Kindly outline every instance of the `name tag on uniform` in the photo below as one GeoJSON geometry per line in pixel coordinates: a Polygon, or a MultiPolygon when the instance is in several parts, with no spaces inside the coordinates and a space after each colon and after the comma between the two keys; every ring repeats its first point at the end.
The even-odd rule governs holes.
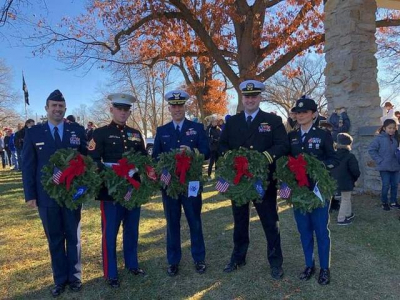
{"type": "Polygon", "coordinates": [[[270,132],[271,130],[271,126],[267,123],[261,123],[259,127],[259,131],[260,133],[265,132],[270,132]]]}
{"type": "Polygon", "coordinates": [[[40,143],[35,143],[36,146],[42,146],[46,143],[42,142],[38,142],[40,143]]]}
{"type": "Polygon", "coordinates": [[[113,135],[109,135],[109,137],[107,138],[114,139],[120,139],[120,136],[113,135]]]}

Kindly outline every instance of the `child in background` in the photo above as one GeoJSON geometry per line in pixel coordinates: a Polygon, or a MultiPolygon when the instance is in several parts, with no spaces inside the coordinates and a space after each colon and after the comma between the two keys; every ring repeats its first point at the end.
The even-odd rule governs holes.
{"type": "Polygon", "coordinates": [[[369,153],[372,159],[376,162],[377,166],[376,168],[380,173],[382,182],[381,201],[383,210],[389,211],[390,207],[400,209],[400,206],[397,202],[397,193],[400,165],[395,152],[399,145],[397,127],[396,122],[392,119],[386,119],[378,132],[380,132],[371,143],[369,149],[369,153]],[[389,187],[390,189],[390,206],[388,199],[389,187]]]}
{"type": "Polygon", "coordinates": [[[353,191],[355,182],[356,182],[360,175],[359,164],[354,154],[350,153],[351,147],[353,140],[349,134],[345,133],[339,133],[337,136],[337,142],[336,147],[337,151],[337,155],[340,161],[340,165],[332,170],[331,173],[332,177],[336,179],[338,185],[338,189],[341,193],[341,202],[337,220],[338,225],[350,225],[355,215],[352,211],[351,196],[351,191],[353,191]]]}

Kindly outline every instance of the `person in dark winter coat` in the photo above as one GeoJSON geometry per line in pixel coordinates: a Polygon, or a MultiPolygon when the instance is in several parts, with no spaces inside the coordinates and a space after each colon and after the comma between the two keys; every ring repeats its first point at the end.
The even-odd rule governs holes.
{"type": "Polygon", "coordinates": [[[221,129],[217,126],[217,121],[215,118],[211,123],[210,127],[208,129],[208,133],[210,149],[210,157],[208,169],[208,178],[210,178],[212,170],[213,165],[217,162],[218,158],[218,154],[219,142],[221,133],[221,129]]]}
{"type": "Polygon", "coordinates": [[[338,215],[337,222],[338,225],[350,225],[355,215],[352,211],[351,196],[351,191],[353,191],[355,184],[360,175],[359,164],[354,154],[350,153],[352,143],[353,139],[348,133],[339,133],[337,136],[337,155],[340,161],[339,166],[333,169],[331,172],[332,177],[336,179],[338,186],[338,191],[341,192],[341,203],[338,215]]]}
{"type": "Polygon", "coordinates": [[[397,193],[400,165],[396,156],[396,150],[399,146],[397,128],[397,123],[392,119],[386,119],[378,132],[380,132],[371,143],[369,147],[369,153],[371,157],[376,163],[376,170],[380,172],[382,182],[381,201],[383,210],[388,211],[392,208],[400,208],[400,206],[397,202],[397,193]],[[390,190],[390,205],[389,207],[388,198],[389,188],[390,190]]]}
{"type": "Polygon", "coordinates": [[[351,126],[350,120],[344,108],[339,108],[341,109],[338,109],[330,116],[329,121],[333,128],[332,129],[332,136],[334,141],[337,142],[337,135],[340,133],[348,133],[350,129],[350,124],[351,126]]]}

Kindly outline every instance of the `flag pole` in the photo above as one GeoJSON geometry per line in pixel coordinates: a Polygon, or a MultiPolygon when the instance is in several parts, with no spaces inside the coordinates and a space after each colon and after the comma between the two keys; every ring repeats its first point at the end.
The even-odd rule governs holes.
{"type": "Polygon", "coordinates": [[[27,87],[25,82],[23,70],[22,71],[23,86],[24,96],[24,100],[25,116],[25,122],[28,118],[27,111],[27,105],[29,100],[27,100],[29,96],[28,95],[27,87]]]}

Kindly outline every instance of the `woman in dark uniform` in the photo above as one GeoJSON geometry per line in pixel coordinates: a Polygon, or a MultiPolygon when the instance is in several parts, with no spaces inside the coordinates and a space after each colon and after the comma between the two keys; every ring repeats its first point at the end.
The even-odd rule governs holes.
{"type": "MultiPolygon", "coordinates": [[[[315,209],[313,211],[305,213],[298,210],[294,209],[294,214],[300,236],[305,258],[306,267],[299,277],[303,281],[309,280],[315,272],[314,249],[314,231],[317,239],[320,268],[318,283],[322,285],[330,284],[330,273],[329,269],[330,263],[330,233],[328,228],[329,218],[329,208],[330,202],[326,198],[326,203],[324,207],[315,209]]],[[[290,151],[290,155],[297,156],[302,153],[311,154],[324,163],[327,169],[330,170],[339,164],[336,154],[333,147],[333,140],[330,133],[314,125],[313,120],[317,111],[317,106],[314,100],[303,97],[297,101],[296,106],[291,110],[296,114],[296,118],[299,125],[298,129],[289,133],[290,151]]]]}

